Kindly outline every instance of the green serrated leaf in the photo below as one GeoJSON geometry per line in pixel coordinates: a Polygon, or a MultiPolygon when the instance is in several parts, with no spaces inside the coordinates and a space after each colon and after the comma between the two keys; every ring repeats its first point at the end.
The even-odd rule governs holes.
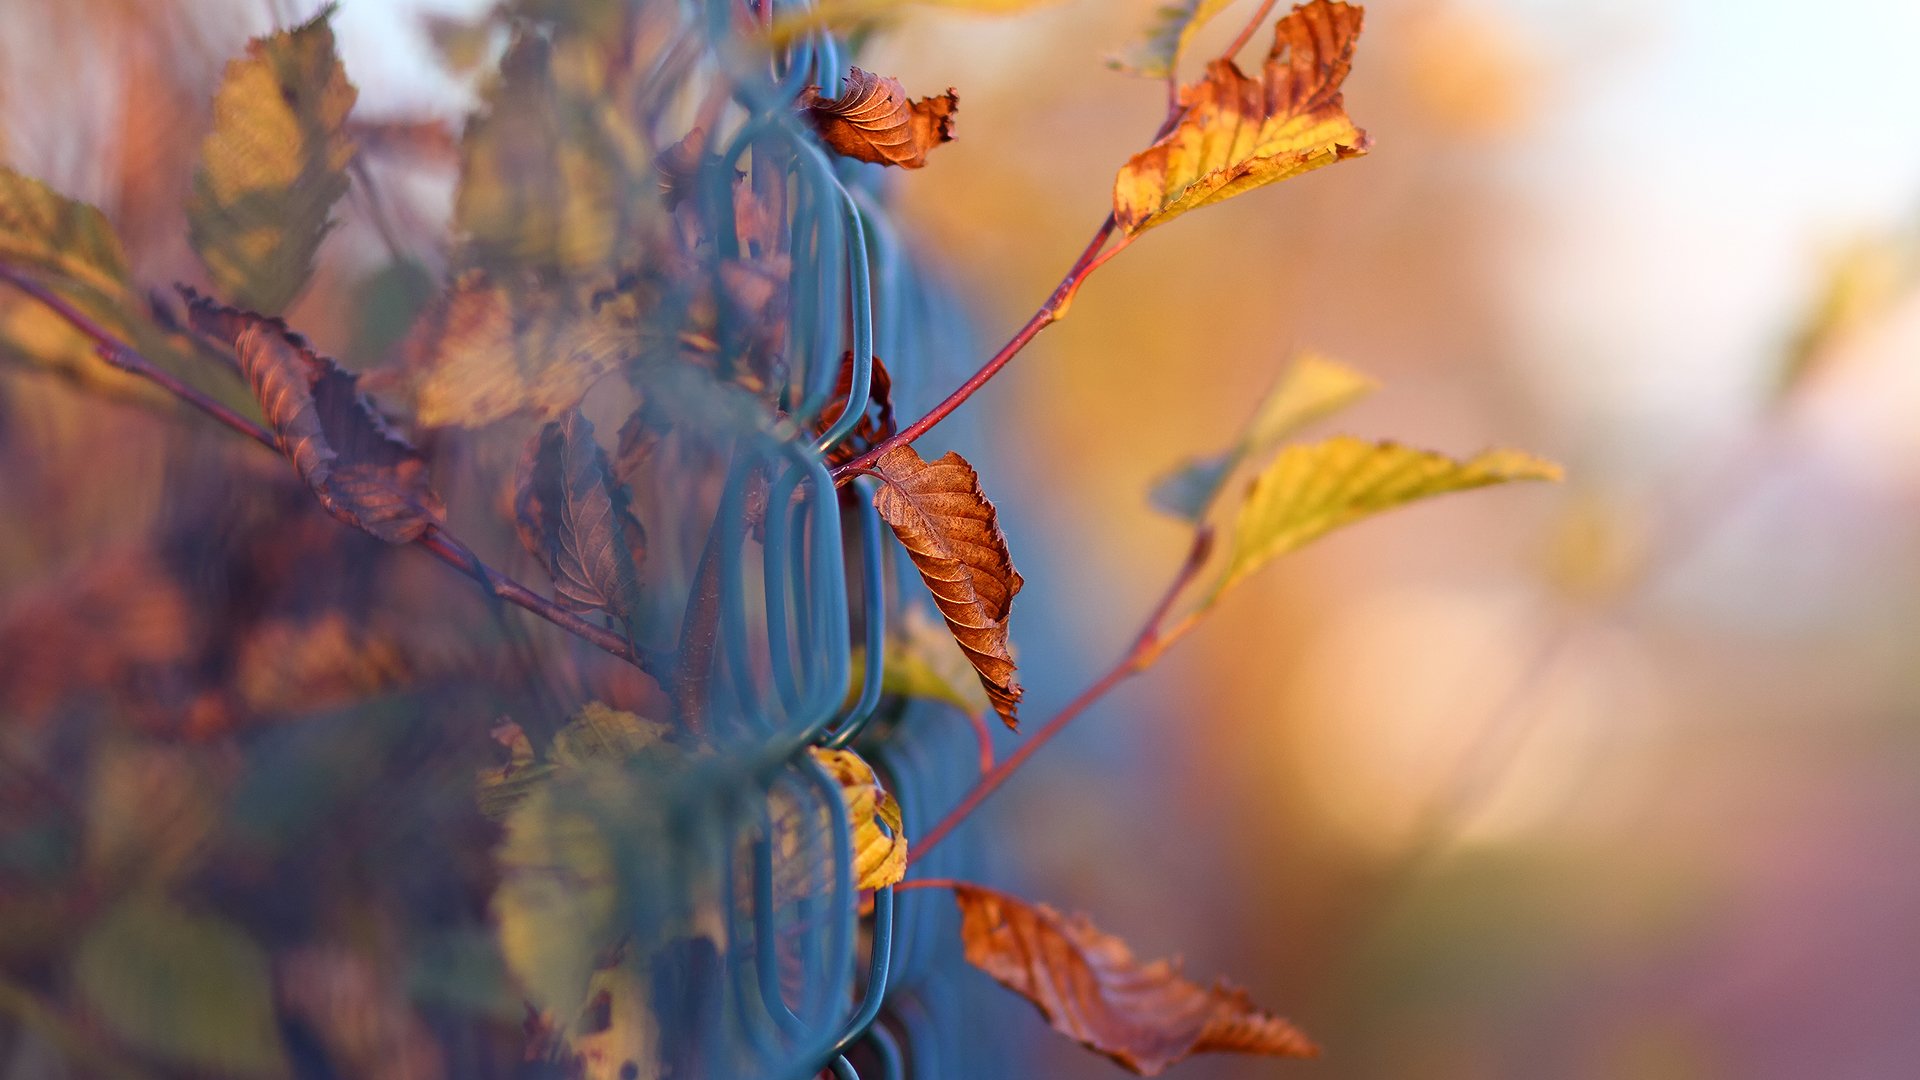
{"type": "Polygon", "coordinates": [[[91,205],[64,197],[41,182],[0,165],[0,259],[17,267],[36,269],[88,287],[110,297],[125,290],[129,274],[121,244],[105,215],[91,205]]]}
{"type": "Polygon", "coordinates": [[[1265,456],[1302,429],[1341,410],[1375,390],[1379,383],[1319,354],[1303,350],[1280,377],[1234,445],[1226,452],[1191,462],[1158,481],[1149,497],[1153,505],[1164,512],[1193,522],[1202,518],[1227,479],[1242,463],[1265,456]]]}
{"type": "Polygon", "coordinates": [[[1234,0],[1177,0],[1157,7],[1144,39],[1123,54],[1110,58],[1108,66],[1145,77],[1166,78],[1173,72],[1192,37],[1206,22],[1230,5],[1234,0]]]}
{"type": "Polygon", "coordinates": [[[79,992],[89,1009],[128,1046],[199,1074],[257,1077],[284,1077],[287,1068],[274,1016],[271,978],[267,955],[240,929],[219,919],[189,913],[160,898],[136,896],[119,902],[93,927],[79,946],[74,973],[79,992]]]}
{"type": "Polygon", "coordinates": [[[1511,450],[1492,450],[1464,461],[1390,442],[1377,443],[1342,435],[1314,444],[1287,448],[1252,482],[1232,524],[1228,558],[1208,603],[1273,559],[1293,551],[1334,530],[1407,503],[1444,494],[1503,483],[1532,480],[1557,481],[1563,474],[1559,466],[1529,454],[1511,450]]]}
{"type": "Polygon", "coordinates": [[[214,101],[214,126],[202,146],[201,161],[187,209],[190,240],[225,300],[270,316],[283,313],[308,281],[318,249],[331,227],[330,211],[349,186],[346,172],[356,149],[344,126],[357,94],[335,52],[329,9],[299,27],[252,40],[245,56],[228,64],[214,101]]]}

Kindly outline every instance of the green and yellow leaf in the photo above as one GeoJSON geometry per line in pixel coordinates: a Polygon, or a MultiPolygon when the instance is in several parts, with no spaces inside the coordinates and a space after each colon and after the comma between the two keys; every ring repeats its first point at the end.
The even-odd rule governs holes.
{"type": "Polygon", "coordinates": [[[1203,517],[1227,478],[1244,462],[1264,456],[1304,428],[1339,411],[1377,389],[1379,383],[1313,351],[1301,351],[1268,394],[1234,445],[1223,453],[1190,462],[1158,481],[1150,496],[1154,507],[1174,516],[1195,521],[1203,517]]]}
{"type": "Polygon", "coordinates": [[[1183,118],[1170,133],[1126,162],[1115,181],[1115,217],[1124,234],[1131,237],[1187,212],[1366,152],[1371,141],[1345,113],[1341,91],[1362,25],[1362,8],[1330,0],[1313,0],[1296,8],[1276,25],[1275,39],[1259,78],[1246,77],[1231,58],[1210,63],[1203,80],[1182,89],[1183,118]]]}
{"type": "Polygon", "coordinates": [[[161,899],[134,896],[117,904],[89,931],[79,947],[73,976],[82,999],[93,1014],[128,1046],[194,1074],[268,1078],[288,1075],[274,1014],[272,984],[267,956],[241,929],[218,919],[186,912],[161,899]]]}
{"type": "Polygon", "coordinates": [[[1558,481],[1563,471],[1553,463],[1520,451],[1494,450],[1463,460],[1394,443],[1339,436],[1314,444],[1287,448],[1253,481],[1232,522],[1225,571],[1212,593],[1215,598],[1269,561],[1296,550],[1338,528],[1412,502],[1445,494],[1516,481],[1558,481]]]}
{"type": "Polygon", "coordinates": [[[356,150],[345,124],[357,94],[336,54],[329,9],[297,28],[252,40],[244,57],[229,63],[214,101],[214,126],[204,143],[188,210],[189,238],[223,297],[237,305],[271,315],[283,313],[307,283],[318,248],[331,228],[331,209],[348,188],[347,171],[356,150]]]}
{"type": "Polygon", "coordinates": [[[128,278],[126,258],[113,227],[99,210],[83,202],[68,199],[41,182],[0,165],[0,260],[17,267],[34,269],[89,288],[105,296],[117,296],[126,289],[128,278]]]}

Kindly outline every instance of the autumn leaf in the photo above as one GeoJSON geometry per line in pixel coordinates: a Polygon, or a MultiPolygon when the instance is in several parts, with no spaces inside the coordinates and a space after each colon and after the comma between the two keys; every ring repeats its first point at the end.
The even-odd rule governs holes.
{"type": "Polygon", "coordinates": [[[83,202],[68,199],[41,182],[0,165],[0,261],[19,267],[35,269],[92,289],[103,296],[117,296],[126,288],[128,277],[126,258],[113,227],[99,210],[83,202]]]}
{"type": "Polygon", "coordinates": [[[961,457],[951,452],[929,464],[909,446],[898,446],[877,460],[876,471],[884,482],[873,503],[909,553],[954,636],[967,655],[999,716],[1011,728],[1017,728],[1018,703],[1023,693],[1009,647],[1007,621],[1013,599],[1024,583],[1014,567],[992,503],[981,492],[976,471],[961,457]]]}
{"type": "MultiPolygon", "coordinates": [[[[909,605],[900,617],[889,622],[881,679],[881,694],[942,702],[975,716],[983,715],[990,704],[966,654],[941,622],[919,605],[909,605]]],[[[865,654],[861,647],[853,651],[848,702],[856,700],[864,676],[865,654]]]]}
{"type": "Polygon", "coordinates": [[[560,604],[577,613],[605,611],[628,624],[640,609],[639,569],[647,552],[644,532],[631,511],[626,491],[614,480],[606,454],[596,441],[592,424],[576,409],[559,421],[546,424],[529,440],[518,470],[515,515],[520,539],[529,553],[549,570],[560,604]]]}
{"type": "Polygon", "coordinates": [[[1096,929],[1084,916],[1067,918],[1045,904],[1030,904],[1004,893],[965,883],[954,886],[966,959],[1002,984],[1035,1004],[1055,1029],[1141,1075],[1154,1075],[1192,1054],[1221,1052],[1299,1058],[1318,1056],[1318,1048],[1292,1024],[1255,1006],[1243,990],[1221,981],[1206,989],[1182,978],[1177,964],[1166,960],[1138,963],[1125,943],[1096,929]]]}
{"type": "Polygon", "coordinates": [[[882,787],[871,767],[853,751],[816,748],[810,752],[838,784],[847,809],[852,837],[854,888],[863,891],[888,887],[902,880],[906,869],[908,842],[904,833],[901,808],[893,796],[882,787]]]}
{"type": "Polygon", "coordinates": [[[1216,597],[1269,561],[1297,549],[1335,529],[1416,500],[1508,482],[1560,480],[1562,472],[1558,465],[1516,450],[1492,450],[1463,461],[1438,453],[1414,449],[1392,442],[1373,442],[1341,435],[1315,444],[1287,448],[1252,482],[1232,524],[1226,567],[1212,594],[1216,597]]]}
{"type": "Polygon", "coordinates": [[[630,347],[631,334],[610,306],[594,307],[589,290],[476,271],[463,274],[428,309],[403,346],[408,367],[398,378],[410,384],[418,422],[428,427],[481,427],[523,412],[546,418],[558,416],[578,403],[592,384],[615,369],[630,347]]]}
{"type": "Polygon", "coordinates": [[[444,518],[444,507],[430,487],[426,462],[409,443],[393,432],[357,388],[357,377],[314,349],[279,320],[219,305],[183,288],[194,327],[232,347],[282,451],[325,508],[336,517],[390,543],[410,543],[444,518]]]}
{"type": "Polygon", "coordinates": [[[1225,452],[1189,463],[1157,482],[1150,497],[1155,507],[1174,516],[1195,521],[1201,518],[1229,476],[1245,461],[1265,456],[1303,428],[1342,409],[1377,388],[1377,382],[1312,351],[1301,351],[1266,397],[1234,445],[1225,452]]]}
{"type": "MultiPolygon", "coordinates": [[[[872,357],[868,408],[848,436],[826,452],[826,463],[831,467],[841,465],[895,434],[897,429],[891,397],[893,380],[879,357],[872,357]]],[[[853,353],[849,350],[843,354],[841,365],[832,399],[812,426],[816,437],[823,435],[839,420],[852,391],[853,381],[853,353]]]]}
{"type": "Polygon", "coordinates": [[[1150,78],[1166,78],[1172,74],[1192,37],[1206,22],[1230,5],[1234,0],[1174,0],[1157,7],[1145,39],[1123,55],[1110,58],[1109,66],[1150,78]]]}
{"type": "Polygon", "coordinates": [[[878,76],[853,66],[839,98],[823,98],[818,87],[808,87],[799,100],[800,107],[825,142],[835,152],[859,161],[917,169],[926,165],[926,154],[935,146],[953,140],[953,115],[958,107],[957,93],[951,87],[945,94],[910,102],[904,86],[895,78],[878,76]]]}
{"type": "Polygon", "coordinates": [[[1258,80],[1244,75],[1230,57],[1213,61],[1201,82],[1183,88],[1181,100],[1186,110],[1174,129],[1150,147],[1132,157],[1117,176],[1114,194],[1115,218],[1126,236],[1133,236],[1191,210],[1367,152],[1371,140],[1345,114],[1341,91],[1361,28],[1363,8],[1328,0],[1299,5],[1276,25],[1275,40],[1258,80]]]}
{"type": "Polygon", "coordinates": [[[344,126],[356,95],[335,52],[330,7],[302,26],[250,41],[245,57],[229,63],[214,101],[214,127],[205,140],[188,208],[189,238],[222,295],[247,308],[271,314],[282,314],[308,281],[318,249],[331,227],[330,210],[348,188],[347,171],[356,149],[344,126]]]}
{"type": "Polygon", "coordinates": [[[1058,0],[823,0],[809,8],[780,13],[769,36],[773,45],[786,45],[802,33],[822,28],[849,30],[861,28],[898,14],[910,4],[926,8],[987,15],[1012,15],[1062,1],[1058,0]]]}
{"type": "Polygon", "coordinates": [[[270,971],[265,953],[238,927],[212,917],[190,913],[157,898],[136,894],[111,907],[80,943],[74,965],[74,982],[89,1010],[126,1044],[181,1068],[186,1074],[276,1078],[288,1074],[273,1009],[270,971]]]}
{"type": "Polygon", "coordinates": [[[648,220],[653,182],[642,140],[606,102],[608,73],[602,44],[570,36],[554,38],[527,30],[516,35],[501,60],[499,76],[483,90],[484,110],[469,120],[462,143],[460,176],[455,198],[455,227],[465,243],[461,264],[503,271],[524,269],[576,271],[608,265],[636,226],[648,220]]]}

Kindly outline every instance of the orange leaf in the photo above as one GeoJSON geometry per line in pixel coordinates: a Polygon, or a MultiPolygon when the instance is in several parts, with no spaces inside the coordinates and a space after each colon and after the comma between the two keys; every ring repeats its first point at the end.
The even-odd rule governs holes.
{"type": "Polygon", "coordinates": [[[952,451],[932,463],[924,462],[910,446],[898,446],[877,460],[876,471],[885,482],[875,497],[875,506],[910,554],[959,644],[976,670],[997,713],[1010,728],[1017,728],[1017,707],[1023,691],[1016,680],[1016,668],[1009,649],[1007,621],[1012,600],[1024,583],[1014,567],[992,503],[982,494],[974,468],[952,451]]]}
{"type": "Polygon", "coordinates": [[[953,891],[962,916],[961,932],[967,960],[1036,1005],[1054,1028],[1140,1075],[1154,1075],[1194,1053],[1223,1052],[1298,1058],[1318,1056],[1318,1048],[1292,1024],[1255,1006],[1243,990],[1221,981],[1205,989],[1181,977],[1176,963],[1164,960],[1140,964],[1123,941],[1099,931],[1083,916],[1065,917],[1045,904],[1031,904],[1004,893],[969,884],[956,884],[953,891]]]}
{"type": "Polygon", "coordinates": [[[909,102],[904,86],[897,79],[875,75],[853,66],[845,80],[845,91],[837,98],[823,98],[818,87],[807,87],[799,103],[829,148],[842,155],[866,162],[910,168],[924,167],[929,150],[953,139],[953,114],[958,110],[957,92],[951,88],[943,95],[909,102]]]}
{"type": "MultiPolygon", "coordinates": [[[[871,385],[867,412],[843,441],[828,450],[825,461],[830,467],[841,465],[895,434],[897,430],[891,399],[891,376],[879,358],[872,359],[871,385]]],[[[853,387],[853,352],[849,350],[844,353],[833,398],[815,422],[813,430],[816,436],[823,435],[840,417],[853,387]]]]}
{"type": "Polygon", "coordinates": [[[408,543],[444,519],[444,506],[429,485],[426,462],[410,444],[391,430],[357,388],[357,377],[317,351],[279,320],[221,305],[183,288],[194,327],[232,347],[281,449],[320,502],[334,516],[391,543],[408,543]]]}
{"type": "Polygon", "coordinates": [[[1297,7],[1276,25],[1274,42],[1259,79],[1247,77],[1230,58],[1213,61],[1201,82],[1182,88],[1183,118],[1171,132],[1129,160],[1115,180],[1115,217],[1126,235],[1135,235],[1185,212],[1367,151],[1371,141],[1345,114],[1341,91],[1362,26],[1363,8],[1328,0],[1313,0],[1297,7]]]}

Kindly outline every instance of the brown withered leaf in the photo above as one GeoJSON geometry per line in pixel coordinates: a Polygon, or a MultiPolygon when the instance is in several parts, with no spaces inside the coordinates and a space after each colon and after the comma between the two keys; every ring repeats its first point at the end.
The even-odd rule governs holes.
{"type": "Polygon", "coordinates": [[[1276,25],[1274,42],[1258,79],[1247,77],[1229,57],[1213,61],[1202,80],[1182,89],[1183,118],[1171,132],[1129,160],[1115,179],[1114,203],[1116,221],[1129,237],[1186,212],[1368,151],[1370,140],[1345,113],[1341,91],[1362,26],[1363,8],[1328,0],[1313,0],[1297,7],[1276,25]]]}
{"type": "Polygon", "coordinates": [[[390,543],[408,543],[445,518],[443,504],[430,487],[426,462],[409,443],[393,432],[357,388],[357,377],[317,351],[281,321],[221,305],[184,288],[192,326],[232,347],[281,449],[322,504],[333,516],[390,543]]]}
{"type": "Polygon", "coordinates": [[[1036,1005],[1054,1028],[1138,1074],[1153,1076],[1190,1055],[1213,1052],[1301,1058],[1318,1056],[1318,1048],[1292,1024],[1256,1006],[1242,989],[1220,981],[1206,989],[1183,978],[1175,961],[1138,962],[1124,942],[1097,929],[1084,916],[1066,917],[1045,904],[1031,904],[1004,893],[970,884],[957,884],[953,891],[963,919],[961,930],[966,960],[1036,1005]]]}
{"type": "Polygon", "coordinates": [[[818,87],[808,87],[798,103],[825,143],[837,153],[860,161],[906,168],[922,168],[926,163],[926,155],[933,147],[953,140],[953,117],[958,107],[957,91],[950,87],[945,94],[910,102],[904,87],[896,78],[882,77],[852,66],[840,97],[825,98],[818,87]]]}
{"type": "MultiPolygon", "coordinates": [[[[828,450],[826,460],[829,467],[841,465],[895,434],[897,430],[891,398],[892,378],[879,357],[873,357],[868,408],[848,437],[828,450]]],[[[833,397],[814,424],[814,435],[822,435],[838,421],[852,390],[853,378],[853,352],[849,350],[844,353],[833,397]]]]}
{"type": "Polygon", "coordinates": [[[884,482],[875,497],[875,506],[909,553],[954,636],[973,665],[995,709],[1008,727],[1017,729],[1017,705],[1023,693],[1009,647],[1007,622],[1012,601],[1024,582],[1014,567],[992,503],[981,492],[976,471],[955,452],[928,463],[909,446],[899,446],[880,457],[875,469],[884,482]]]}
{"type": "Polygon", "coordinates": [[[639,610],[639,567],[645,562],[645,534],[630,508],[626,492],[613,478],[609,461],[595,438],[593,425],[576,409],[558,421],[546,423],[528,442],[517,472],[516,524],[523,546],[550,572],[558,601],[575,612],[606,611],[626,622],[639,610]]]}

